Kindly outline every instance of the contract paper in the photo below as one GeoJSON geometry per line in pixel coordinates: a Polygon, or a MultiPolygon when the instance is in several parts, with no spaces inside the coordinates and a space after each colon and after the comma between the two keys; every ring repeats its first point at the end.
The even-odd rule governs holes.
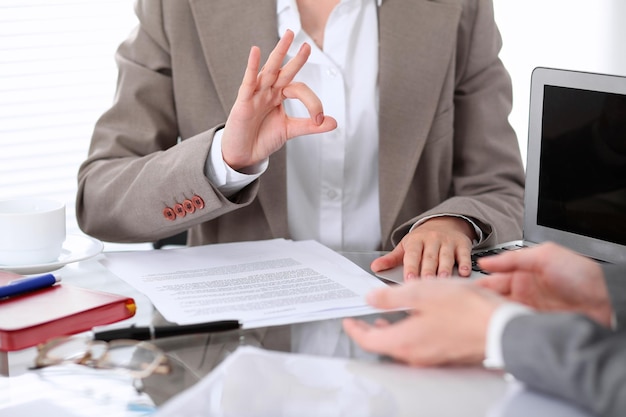
{"type": "Polygon", "coordinates": [[[368,307],[363,296],[374,289],[386,285],[341,255],[314,241],[273,240],[242,242],[150,251],[106,253],[106,257],[101,261],[109,270],[147,296],[153,304],[167,320],[179,324],[189,324],[221,320],[239,320],[244,328],[250,328],[377,313],[381,311],[368,307]]]}

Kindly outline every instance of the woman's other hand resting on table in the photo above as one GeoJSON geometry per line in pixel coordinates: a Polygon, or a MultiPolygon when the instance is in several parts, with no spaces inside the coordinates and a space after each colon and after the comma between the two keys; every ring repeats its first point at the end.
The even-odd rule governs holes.
{"type": "Polygon", "coordinates": [[[404,269],[403,274],[405,282],[420,278],[447,278],[453,275],[455,263],[458,267],[458,275],[465,278],[471,274],[471,258],[472,242],[476,237],[473,227],[468,221],[460,217],[448,216],[441,216],[429,219],[409,232],[391,252],[373,261],[370,268],[376,272],[402,265],[404,269]]]}

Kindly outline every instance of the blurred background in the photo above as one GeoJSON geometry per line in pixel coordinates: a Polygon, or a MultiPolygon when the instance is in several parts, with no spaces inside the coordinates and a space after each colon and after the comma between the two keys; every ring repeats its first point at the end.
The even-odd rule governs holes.
{"type": "MultiPolygon", "coordinates": [[[[117,75],[114,56],[117,45],[128,36],[136,24],[132,0],[0,0],[0,199],[35,195],[66,201],[68,234],[79,234],[74,208],[77,169],[86,155],[94,122],[112,103],[117,75]]],[[[517,133],[522,154],[525,159],[530,78],[533,67],[542,66],[626,75],[626,54],[622,45],[626,39],[626,26],[622,23],[626,12],[626,0],[494,0],[495,15],[504,41],[501,57],[511,74],[514,90],[514,104],[510,121],[517,133]]],[[[117,245],[105,243],[107,250],[148,248],[148,245],[117,245]]]]}

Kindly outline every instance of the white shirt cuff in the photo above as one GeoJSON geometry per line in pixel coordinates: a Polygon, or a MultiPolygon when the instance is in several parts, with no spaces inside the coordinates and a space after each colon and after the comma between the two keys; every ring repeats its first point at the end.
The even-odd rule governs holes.
{"type": "Polygon", "coordinates": [[[477,239],[473,241],[473,245],[475,246],[483,241],[484,236],[482,230],[478,227],[476,223],[466,216],[461,215],[457,214],[436,214],[423,218],[418,221],[411,227],[410,231],[422,224],[428,220],[438,217],[443,217],[448,216],[461,218],[469,222],[473,227],[477,237],[477,239]]]}
{"type": "Polygon", "coordinates": [[[611,317],[610,328],[615,331],[616,330],[618,330],[618,326],[617,317],[615,311],[613,311],[611,315],[611,317]]]}
{"type": "Polygon", "coordinates": [[[269,163],[267,158],[261,163],[247,168],[242,172],[234,170],[223,160],[222,151],[222,141],[223,129],[216,131],[214,137],[205,166],[205,175],[214,186],[223,194],[227,197],[230,197],[251,183],[266,171],[269,163]]]}
{"type": "Polygon", "coordinates": [[[487,335],[485,350],[485,358],[482,365],[486,368],[495,369],[501,369],[505,367],[502,350],[502,335],[507,324],[514,318],[521,315],[529,314],[533,314],[534,310],[521,304],[511,302],[507,302],[498,307],[490,319],[487,335]]]}

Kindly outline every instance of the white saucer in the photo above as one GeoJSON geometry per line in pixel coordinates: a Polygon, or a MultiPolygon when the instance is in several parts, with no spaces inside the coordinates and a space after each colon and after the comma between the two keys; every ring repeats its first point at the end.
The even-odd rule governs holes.
{"type": "Polygon", "coordinates": [[[57,270],[70,263],[76,262],[90,258],[100,253],[103,249],[103,243],[96,239],[83,235],[68,235],[62,246],[61,254],[57,260],[49,263],[28,265],[8,265],[6,266],[0,265],[0,270],[3,270],[25,275],[42,273],[57,270]]]}

